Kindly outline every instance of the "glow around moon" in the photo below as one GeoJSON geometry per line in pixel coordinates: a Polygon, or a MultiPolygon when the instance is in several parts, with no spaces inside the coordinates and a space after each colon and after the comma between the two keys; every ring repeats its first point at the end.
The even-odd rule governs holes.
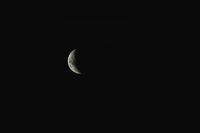
{"type": "Polygon", "coordinates": [[[68,65],[71,71],[72,71],[77,74],[81,74],[81,73],[77,67],[75,55],[76,53],[76,49],[75,49],[72,51],[71,52],[68,57],[68,65]]]}

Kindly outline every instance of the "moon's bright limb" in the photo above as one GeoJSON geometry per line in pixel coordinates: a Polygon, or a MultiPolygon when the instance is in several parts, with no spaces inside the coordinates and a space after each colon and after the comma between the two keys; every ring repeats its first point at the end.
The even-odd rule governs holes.
{"type": "Polygon", "coordinates": [[[76,49],[75,49],[72,51],[71,52],[68,57],[68,65],[70,69],[71,70],[75,73],[77,74],[81,74],[81,73],[77,67],[76,64],[76,60],[75,56],[76,52],[76,49]]]}

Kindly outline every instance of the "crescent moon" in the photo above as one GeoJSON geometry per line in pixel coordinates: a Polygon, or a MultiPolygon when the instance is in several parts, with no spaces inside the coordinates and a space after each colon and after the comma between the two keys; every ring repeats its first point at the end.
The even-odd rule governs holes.
{"type": "Polygon", "coordinates": [[[76,49],[75,49],[73,50],[72,50],[68,57],[68,65],[71,71],[72,71],[77,74],[81,74],[81,73],[77,67],[75,55],[76,53],[76,49]]]}

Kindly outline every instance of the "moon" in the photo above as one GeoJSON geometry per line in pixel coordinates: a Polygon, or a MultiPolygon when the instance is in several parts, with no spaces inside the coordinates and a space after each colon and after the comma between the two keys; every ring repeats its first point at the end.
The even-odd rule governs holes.
{"type": "Polygon", "coordinates": [[[68,57],[68,65],[70,69],[70,70],[77,74],[82,74],[79,70],[77,66],[76,59],[75,54],[76,56],[76,49],[75,49],[71,51],[68,57]]]}

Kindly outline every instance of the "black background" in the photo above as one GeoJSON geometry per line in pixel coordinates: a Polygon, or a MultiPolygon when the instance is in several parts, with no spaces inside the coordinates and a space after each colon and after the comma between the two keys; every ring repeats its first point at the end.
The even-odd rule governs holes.
{"type": "Polygon", "coordinates": [[[82,127],[95,127],[96,129],[106,127],[118,128],[123,125],[129,127],[166,127],[167,123],[168,111],[168,45],[173,44],[180,43],[179,41],[159,39],[159,33],[156,39],[152,21],[146,15],[147,10],[143,8],[104,8],[105,3],[101,4],[96,3],[96,7],[91,9],[67,8],[58,3],[49,7],[33,7],[22,10],[16,13],[16,35],[15,44],[9,50],[9,78],[11,82],[10,87],[14,89],[16,93],[20,93],[18,97],[21,101],[17,106],[20,112],[26,114],[25,121],[33,123],[28,125],[57,129],[66,131],[72,127],[79,129],[82,127]],[[73,49],[77,49],[77,56],[78,66],[84,75],[78,75],[69,70],[67,63],[67,58],[69,54],[73,49]]]}

